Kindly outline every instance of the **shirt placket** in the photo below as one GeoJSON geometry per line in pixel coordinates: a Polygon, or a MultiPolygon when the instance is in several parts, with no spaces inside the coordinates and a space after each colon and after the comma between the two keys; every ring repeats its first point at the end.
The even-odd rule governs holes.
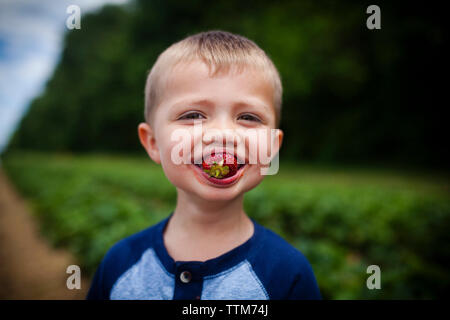
{"type": "Polygon", "coordinates": [[[174,300],[197,300],[201,299],[202,288],[203,284],[203,277],[201,273],[200,266],[191,262],[176,262],[175,271],[175,281],[174,300]]]}

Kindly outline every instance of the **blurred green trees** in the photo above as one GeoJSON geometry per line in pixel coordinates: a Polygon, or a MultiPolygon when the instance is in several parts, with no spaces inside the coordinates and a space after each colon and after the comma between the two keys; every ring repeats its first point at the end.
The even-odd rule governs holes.
{"type": "Polygon", "coordinates": [[[405,2],[379,2],[382,14],[382,30],[366,29],[366,4],[335,1],[202,1],[149,1],[139,0],[124,7],[107,6],[98,12],[82,16],[82,29],[67,32],[60,61],[43,94],[34,100],[11,142],[9,149],[20,148],[47,150],[93,151],[98,150],[140,152],[136,125],[143,120],[143,91],[146,75],[160,53],[172,43],[199,31],[220,29],[241,34],[253,40],[265,50],[280,70],[285,89],[281,128],[286,132],[281,157],[324,162],[390,162],[447,167],[450,162],[446,146],[444,118],[440,112],[439,100],[444,94],[443,48],[446,35],[441,27],[444,11],[435,6],[417,7],[405,2]]]}

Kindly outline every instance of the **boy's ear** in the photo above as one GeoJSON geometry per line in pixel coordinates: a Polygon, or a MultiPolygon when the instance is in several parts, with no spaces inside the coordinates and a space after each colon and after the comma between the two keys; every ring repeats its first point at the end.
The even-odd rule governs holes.
{"type": "Polygon", "coordinates": [[[152,129],[148,123],[140,123],[138,126],[138,133],[140,141],[142,145],[147,152],[151,159],[158,164],[160,164],[161,163],[159,150],[156,141],[153,129],[152,129]]]}
{"type": "Polygon", "coordinates": [[[279,150],[281,147],[284,135],[284,132],[280,129],[278,129],[278,133],[279,145],[279,150]]]}
{"type": "Polygon", "coordinates": [[[275,155],[281,148],[282,143],[284,135],[283,131],[280,129],[276,129],[277,131],[275,139],[278,139],[278,150],[275,150],[277,151],[272,154],[275,155]]]}

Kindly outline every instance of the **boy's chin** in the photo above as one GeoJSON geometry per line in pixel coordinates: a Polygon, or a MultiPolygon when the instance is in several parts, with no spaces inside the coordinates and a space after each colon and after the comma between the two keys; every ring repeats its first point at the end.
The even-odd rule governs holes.
{"type": "Polygon", "coordinates": [[[243,179],[234,185],[226,187],[218,187],[210,185],[204,184],[200,184],[196,181],[182,189],[186,191],[196,197],[205,201],[210,202],[230,202],[238,198],[248,191],[252,189],[258,185],[260,181],[248,181],[247,179],[243,179]]]}
{"type": "Polygon", "coordinates": [[[198,183],[200,182],[193,180],[178,185],[177,187],[182,190],[187,194],[193,197],[206,202],[229,202],[234,200],[240,196],[246,191],[242,189],[242,185],[234,185],[226,187],[217,187],[210,185],[198,183]]]}
{"type": "Polygon", "coordinates": [[[194,182],[192,185],[181,187],[184,191],[202,200],[209,202],[226,202],[231,201],[235,199],[245,192],[239,186],[235,185],[227,187],[220,188],[209,185],[194,185],[194,182]]]}

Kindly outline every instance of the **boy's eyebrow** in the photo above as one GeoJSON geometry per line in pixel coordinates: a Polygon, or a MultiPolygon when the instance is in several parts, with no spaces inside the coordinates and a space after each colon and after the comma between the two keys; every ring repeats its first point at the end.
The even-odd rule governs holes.
{"type": "Polygon", "coordinates": [[[183,100],[172,105],[172,108],[175,108],[179,106],[189,105],[191,104],[195,105],[199,105],[203,106],[210,107],[214,106],[214,103],[206,99],[192,99],[190,100],[183,100]]]}
{"type": "Polygon", "coordinates": [[[250,100],[248,101],[241,101],[234,103],[234,107],[260,107],[264,108],[266,112],[270,112],[271,110],[269,106],[268,106],[264,103],[260,101],[256,100],[254,102],[250,100]]]}
{"type": "MultiPolygon", "coordinates": [[[[183,100],[172,105],[172,108],[175,108],[179,106],[190,105],[198,105],[207,107],[211,107],[215,106],[213,102],[207,99],[192,99],[190,100],[183,100]]],[[[253,102],[250,100],[243,100],[233,103],[233,107],[237,108],[238,107],[255,107],[259,106],[265,109],[267,113],[271,111],[271,110],[269,106],[268,106],[264,103],[257,101],[253,102]]]]}

